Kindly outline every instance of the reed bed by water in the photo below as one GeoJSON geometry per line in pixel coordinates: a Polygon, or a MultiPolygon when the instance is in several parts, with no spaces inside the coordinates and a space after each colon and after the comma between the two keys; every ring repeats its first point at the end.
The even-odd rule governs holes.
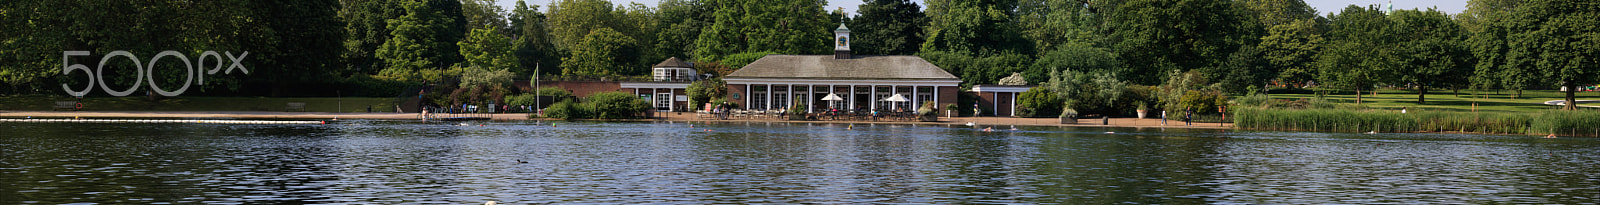
{"type": "Polygon", "coordinates": [[[1405,113],[1377,110],[1313,109],[1242,108],[1236,111],[1234,122],[1236,127],[1244,129],[1277,130],[1345,132],[1459,132],[1497,134],[1554,134],[1568,136],[1600,136],[1600,112],[1588,111],[1563,111],[1557,110],[1529,113],[1457,112],[1451,111],[1417,111],[1405,113]]]}

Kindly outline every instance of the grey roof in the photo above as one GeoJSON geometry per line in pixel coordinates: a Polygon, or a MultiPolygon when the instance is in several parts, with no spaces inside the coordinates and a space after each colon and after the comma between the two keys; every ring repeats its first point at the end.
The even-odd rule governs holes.
{"type": "Polygon", "coordinates": [[[850,29],[845,26],[845,24],[841,23],[839,27],[837,27],[835,31],[850,32],[850,29]]]}
{"type": "Polygon", "coordinates": [[[767,55],[730,74],[728,78],[792,78],[815,79],[914,79],[937,80],[959,80],[957,77],[919,57],[898,55],[890,56],[856,56],[850,59],[835,59],[833,55],[767,55]]]}
{"type": "Polygon", "coordinates": [[[692,68],[693,66],[675,57],[670,58],[662,62],[655,65],[651,68],[692,68]]]}

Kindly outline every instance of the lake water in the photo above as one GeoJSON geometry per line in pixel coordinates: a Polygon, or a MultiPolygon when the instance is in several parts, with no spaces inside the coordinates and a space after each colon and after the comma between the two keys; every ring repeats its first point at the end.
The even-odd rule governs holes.
{"type": "Polygon", "coordinates": [[[1418,204],[1461,203],[1532,203],[1593,204],[1600,200],[1600,140],[1593,138],[1543,139],[1539,137],[1443,134],[1364,134],[1163,129],[1020,127],[1015,131],[984,132],[968,127],[857,124],[852,130],[841,124],[744,123],[689,125],[684,123],[496,122],[455,127],[450,123],[347,120],[325,125],[108,124],[0,123],[0,204],[166,204],[350,203],[355,204],[474,204],[492,200],[510,204],[555,203],[903,203],[1184,204],[1207,203],[1246,204],[1395,203],[1418,204]]]}

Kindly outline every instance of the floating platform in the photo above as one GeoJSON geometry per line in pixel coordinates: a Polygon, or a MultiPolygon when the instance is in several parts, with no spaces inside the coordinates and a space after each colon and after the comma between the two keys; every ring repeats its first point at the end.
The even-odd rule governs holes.
{"type": "Polygon", "coordinates": [[[237,120],[215,119],[202,120],[188,119],[0,119],[0,123],[12,122],[25,123],[186,123],[209,124],[326,124],[326,121],[287,121],[265,120],[237,120]]]}

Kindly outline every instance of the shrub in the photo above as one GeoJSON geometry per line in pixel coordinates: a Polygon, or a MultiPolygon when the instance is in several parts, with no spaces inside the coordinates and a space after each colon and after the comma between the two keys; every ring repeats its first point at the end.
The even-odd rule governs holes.
{"type": "Polygon", "coordinates": [[[703,104],[709,102],[714,98],[717,98],[726,95],[726,87],[724,81],[718,78],[696,81],[687,86],[687,92],[691,109],[697,110],[702,109],[703,104]]]}
{"type": "Polygon", "coordinates": [[[1216,107],[1226,104],[1226,96],[1221,95],[1220,91],[1212,90],[1203,91],[1195,90],[1189,90],[1187,94],[1183,95],[1179,103],[1180,110],[1187,109],[1194,109],[1197,114],[1204,114],[1217,113],[1216,107]]]}
{"type": "Polygon", "coordinates": [[[592,108],[592,117],[598,119],[631,119],[640,117],[642,112],[649,110],[650,106],[642,99],[630,93],[618,92],[602,92],[589,96],[583,103],[592,108]]]}
{"type": "Polygon", "coordinates": [[[545,109],[545,116],[553,118],[570,120],[573,119],[582,119],[586,118],[587,111],[583,106],[573,102],[573,101],[568,100],[566,101],[562,101],[554,104],[545,109]]]}
{"type": "Polygon", "coordinates": [[[1019,116],[1028,117],[1045,117],[1057,115],[1063,103],[1055,92],[1051,92],[1048,88],[1042,87],[1034,87],[1020,94],[1018,101],[1018,106],[1017,110],[1019,116]]]}

